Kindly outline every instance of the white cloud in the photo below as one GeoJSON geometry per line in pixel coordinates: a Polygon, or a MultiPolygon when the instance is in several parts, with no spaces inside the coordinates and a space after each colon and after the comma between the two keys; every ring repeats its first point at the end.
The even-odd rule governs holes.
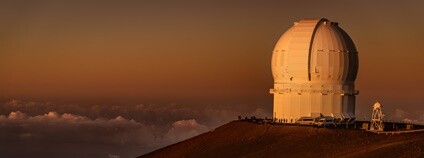
{"type": "Polygon", "coordinates": [[[112,144],[138,144],[149,143],[154,140],[150,130],[144,125],[133,120],[128,120],[121,116],[117,116],[116,118],[107,120],[99,118],[94,120],[86,117],[67,113],[63,114],[59,114],[53,111],[42,115],[33,116],[29,116],[19,111],[9,113],[7,119],[4,115],[0,117],[0,121],[3,130],[0,133],[6,135],[13,137],[26,139],[34,137],[45,138],[49,140],[81,142],[100,142],[112,144]],[[7,133],[7,131],[14,131],[16,132],[7,133]],[[54,136],[50,134],[54,132],[54,136]]]}
{"type": "Polygon", "coordinates": [[[15,111],[17,112],[12,112],[8,115],[8,119],[15,120],[23,120],[28,118],[28,116],[26,114],[19,111],[15,111]]]}
{"type": "Polygon", "coordinates": [[[404,122],[409,122],[407,123],[411,122],[415,122],[413,120],[406,118],[401,120],[404,122]]]}
{"type": "Polygon", "coordinates": [[[409,114],[403,110],[401,109],[395,109],[395,114],[394,115],[396,119],[405,119],[409,114]]]}
{"type": "Polygon", "coordinates": [[[268,117],[269,119],[269,113],[265,111],[265,110],[261,108],[258,108],[250,115],[255,116],[259,118],[263,118],[268,117]]]}
{"type": "Polygon", "coordinates": [[[392,118],[398,121],[409,122],[415,123],[413,124],[424,124],[424,113],[421,114],[417,113],[412,114],[401,109],[397,108],[394,113],[393,115],[394,117],[392,118]]]}
{"type": "Polygon", "coordinates": [[[191,120],[181,120],[177,121],[172,124],[172,128],[165,134],[165,138],[170,140],[174,142],[178,142],[192,137],[197,135],[201,134],[210,130],[207,126],[200,124],[195,120],[193,119],[189,119],[191,120]]]}
{"type": "MultiPolygon", "coordinates": [[[[148,147],[151,149],[162,147],[173,143],[187,139],[205,132],[209,131],[208,127],[199,123],[194,119],[181,120],[173,122],[166,132],[166,133],[160,136],[155,136],[156,126],[148,126],[136,121],[132,119],[127,119],[122,116],[118,116],[111,119],[106,119],[102,118],[92,119],[82,116],[68,113],[60,114],[54,111],[49,112],[41,115],[31,116],[19,111],[15,111],[5,116],[0,114],[0,126],[2,130],[0,132],[0,140],[5,139],[12,139],[17,142],[33,141],[42,144],[48,142],[59,142],[64,143],[68,142],[79,143],[103,143],[122,146],[133,146],[148,147]]],[[[140,148],[141,152],[144,149],[140,148]]]]}

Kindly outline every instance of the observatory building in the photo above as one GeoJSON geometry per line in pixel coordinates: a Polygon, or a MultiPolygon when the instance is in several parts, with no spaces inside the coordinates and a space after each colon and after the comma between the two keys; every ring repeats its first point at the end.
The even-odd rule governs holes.
{"type": "Polygon", "coordinates": [[[355,81],[358,69],[358,53],[352,40],[344,30],[339,27],[337,22],[332,22],[326,19],[303,19],[298,22],[294,22],[294,25],[283,34],[277,43],[273,51],[271,64],[274,81],[274,88],[270,89],[270,93],[274,95],[273,114],[275,119],[286,119],[290,122],[302,117],[316,117],[331,116],[338,120],[347,122],[355,120],[355,96],[358,92],[355,88],[354,80],[355,81]]]}

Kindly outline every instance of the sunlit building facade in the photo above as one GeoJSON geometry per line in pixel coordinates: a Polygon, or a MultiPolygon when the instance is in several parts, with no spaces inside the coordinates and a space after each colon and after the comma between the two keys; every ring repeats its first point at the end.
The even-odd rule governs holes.
{"type": "Polygon", "coordinates": [[[294,23],[293,26],[283,34],[277,43],[273,51],[271,64],[274,81],[274,88],[269,91],[274,97],[273,114],[275,119],[284,119],[291,122],[301,117],[314,117],[331,116],[342,121],[351,121],[355,119],[355,95],[359,94],[355,87],[355,81],[358,70],[358,53],[352,40],[346,32],[338,26],[338,22],[332,22],[326,19],[303,19],[294,23]]]}

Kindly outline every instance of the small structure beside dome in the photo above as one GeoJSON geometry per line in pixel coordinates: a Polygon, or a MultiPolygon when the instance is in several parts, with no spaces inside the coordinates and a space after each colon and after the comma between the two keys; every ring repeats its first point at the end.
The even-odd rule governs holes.
{"type": "Polygon", "coordinates": [[[371,131],[383,131],[384,129],[384,124],[383,119],[384,115],[382,111],[382,105],[378,102],[376,102],[373,106],[373,110],[370,123],[371,123],[370,130],[371,131]]]}

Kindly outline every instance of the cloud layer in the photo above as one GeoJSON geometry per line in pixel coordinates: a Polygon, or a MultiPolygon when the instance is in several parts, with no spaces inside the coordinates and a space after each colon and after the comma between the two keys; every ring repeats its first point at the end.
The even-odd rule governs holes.
{"type": "Polygon", "coordinates": [[[13,100],[2,105],[0,109],[0,152],[9,157],[24,157],[28,156],[35,157],[58,157],[133,157],[186,139],[208,131],[229,121],[236,119],[238,115],[268,115],[263,109],[243,107],[242,105],[236,106],[208,106],[197,107],[172,104],[166,105],[146,105],[142,104],[131,106],[72,105],[59,105],[52,103],[29,102],[17,100],[13,100]]]}

